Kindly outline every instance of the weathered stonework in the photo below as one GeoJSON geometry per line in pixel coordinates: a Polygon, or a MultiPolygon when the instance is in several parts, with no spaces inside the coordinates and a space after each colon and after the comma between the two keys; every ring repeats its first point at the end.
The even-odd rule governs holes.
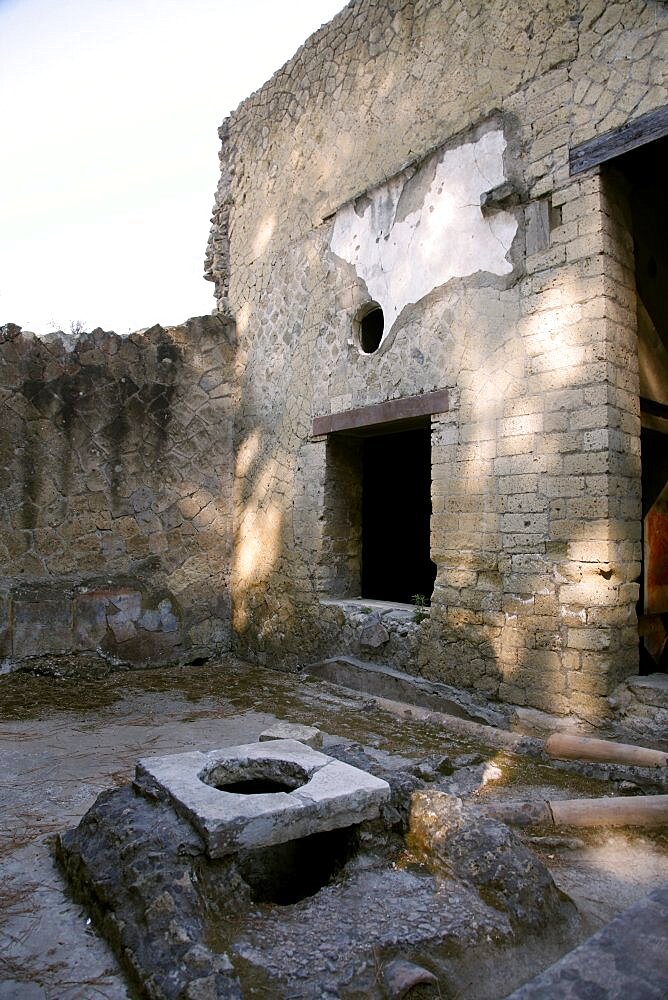
{"type": "MultiPolygon", "coordinates": [[[[3,403],[0,658],[8,666],[34,657],[94,651],[125,662],[169,662],[208,657],[232,644],[242,656],[291,669],[346,652],[520,705],[597,720],[609,712],[611,691],[638,668],[638,601],[642,571],[641,425],[668,434],[668,418],[641,415],[640,395],[668,404],[668,336],[642,300],[632,176],[612,163],[574,169],[573,148],[665,108],[668,8],[655,0],[546,0],[529,5],[510,0],[354,0],[221,126],[221,165],[205,271],[215,284],[219,315],[123,338],[97,331],[79,340],[32,338],[7,325],[0,343],[0,399],[3,403]],[[396,599],[364,587],[370,437],[384,428],[343,419],[337,432],[316,419],[375,413],[391,401],[403,431],[412,427],[431,451],[424,539],[430,535],[412,613],[408,581],[396,599]],[[399,602],[399,611],[366,609],[365,597],[399,602]],[[382,322],[368,337],[363,324],[380,308],[382,322]]],[[[373,515],[408,474],[393,454],[376,459],[386,478],[373,515]]],[[[410,509],[380,531],[380,547],[393,553],[414,519],[410,509]]],[[[646,650],[665,636],[655,617],[642,624],[646,650]]],[[[668,281],[660,253],[657,281],[668,281]]]]}
{"type": "Polygon", "coordinates": [[[666,104],[667,7],[654,1],[546,0],[537,4],[436,0],[356,0],[311,38],[269,82],[241,106],[222,127],[221,173],[207,261],[220,309],[236,317],[242,374],[236,457],[233,625],[237,647],[245,656],[293,667],[323,655],[360,650],[339,609],[320,600],[361,596],[350,589],[360,565],[359,485],[354,440],[311,436],[312,418],[439,389],[449,389],[450,409],[431,418],[432,490],[431,557],[438,569],[430,612],[391,661],[404,669],[545,710],[599,718],[608,711],[607,694],[638,666],[636,608],[640,567],[640,437],[636,295],[624,190],[605,167],[570,176],[569,151],[575,146],[666,104]],[[379,351],[362,352],[354,325],[372,300],[383,306],[386,323],[379,351]]]}
{"type": "MultiPolygon", "coordinates": [[[[427,963],[443,989],[455,994],[466,979],[474,978],[483,996],[498,995],[500,985],[510,989],[581,937],[575,906],[556,886],[544,864],[505,825],[433,786],[443,779],[432,767],[433,757],[412,764],[387,757],[380,763],[356,745],[336,744],[329,757],[301,748],[323,774],[330,769],[380,793],[374,819],[353,808],[350,825],[271,844],[237,845],[230,853],[211,851],[211,840],[199,821],[172,806],[174,800],[143,784],[141,794],[126,786],[102,793],[77,827],[57,838],[56,854],[75,900],[85,904],[99,932],[111,945],[136,986],[147,995],[172,1000],[203,998],[226,1000],[252,996],[260,985],[267,996],[303,1000],[347,995],[381,1000],[407,992],[384,984],[377,970],[389,971],[395,959],[415,961],[423,977],[427,963]]],[[[245,809],[249,814],[268,812],[269,800],[294,798],[290,795],[246,795],[245,809]]],[[[152,758],[157,771],[166,766],[170,758],[152,758]]],[[[294,803],[294,812],[304,811],[305,803],[294,803]]],[[[271,744],[256,744],[258,755],[271,744]]]]}
{"type": "Polygon", "coordinates": [[[98,330],[69,343],[58,336],[39,339],[12,326],[3,327],[0,343],[0,398],[2,402],[1,497],[0,659],[6,668],[35,657],[94,652],[127,663],[162,663],[210,656],[229,647],[229,578],[235,347],[233,326],[219,317],[203,317],[166,330],[158,327],[125,338],[98,330]]]}

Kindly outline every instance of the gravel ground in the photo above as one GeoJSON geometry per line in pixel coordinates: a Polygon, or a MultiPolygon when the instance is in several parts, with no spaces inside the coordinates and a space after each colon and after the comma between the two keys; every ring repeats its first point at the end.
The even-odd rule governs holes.
{"type": "MultiPolygon", "coordinates": [[[[215,666],[70,677],[66,668],[53,671],[51,676],[11,675],[0,678],[0,793],[4,817],[0,833],[0,1000],[123,1000],[130,996],[110,951],[91,929],[84,912],[67,898],[62,880],[52,861],[50,839],[54,832],[74,827],[102,790],[129,781],[138,757],[251,742],[277,718],[319,726],[327,735],[326,742],[343,739],[410,758],[440,754],[480,753],[486,762],[473,765],[466,792],[479,799],[572,796],[606,793],[601,785],[449,736],[435,725],[378,709],[369,699],[327,683],[259,669],[230,658],[215,666]]],[[[565,832],[572,841],[567,845],[542,842],[532,845],[548,863],[558,884],[574,898],[592,931],[647,892],[668,879],[668,844],[665,834],[619,831],[565,832]]]]}

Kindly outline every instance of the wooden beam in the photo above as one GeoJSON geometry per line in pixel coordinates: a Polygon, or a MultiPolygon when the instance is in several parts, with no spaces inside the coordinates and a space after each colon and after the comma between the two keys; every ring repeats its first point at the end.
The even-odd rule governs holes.
{"type": "Polygon", "coordinates": [[[609,132],[591,139],[571,149],[569,156],[570,174],[574,175],[615,158],[655,140],[668,136],[668,105],[645,114],[609,132]]]}
{"type": "Polygon", "coordinates": [[[397,424],[399,430],[401,425],[415,419],[437,413],[447,412],[449,408],[448,391],[444,389],[409,397],[401,398],[314,418],[312,426],[312,437],[335,433],[368,433],[374,428],[384,425],[397,424]]]}

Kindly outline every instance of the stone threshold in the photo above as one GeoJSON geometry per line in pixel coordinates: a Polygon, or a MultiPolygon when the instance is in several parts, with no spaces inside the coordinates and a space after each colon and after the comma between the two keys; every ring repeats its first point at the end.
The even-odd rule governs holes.
{"type": "Polygon", "coordinates": [[[668,673],[657,673],[648,675],[628,677],[624,683],[634,692],[639,700],[650,705],[668,710],[668,673]]]}
{"type": "Polygon", "coordinates": [[[354,598],[330,598],[324,597],[319,599],[322,606],[341,608],[347,614],[378,613],[381,618],[387,616],[412,620],[416,613],[427,616],[430,614],[430,607],[398,602],[392,602],[360,597],[354,598]]]}
{"type": "Polygon", "coordinates": [[[421,707],[487,726],[508,728],[508,717],[502,706],[491,707],[481,697],[446,684],[407,674],[380,663],[364,661],[349,655],[339,655],[306,666],[306,671],[315,676],[368,695],[421,707]]]}

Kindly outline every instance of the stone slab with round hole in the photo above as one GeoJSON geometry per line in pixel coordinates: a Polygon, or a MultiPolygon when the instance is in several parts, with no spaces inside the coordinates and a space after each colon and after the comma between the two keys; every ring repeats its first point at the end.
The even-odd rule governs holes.
{"type": "Polygon", "coordinates": [[[295,740],[274,740],[204,752],[197,751],[143,759],[137,762],[134,785],[143,795],[171,802],[176,811],[189,820],[204,839],[209,857],[214,858],[239,851],[279,844],[320,832],[349,826],[377,817],[381,806],[390,799],[390,788],[387,782],[311,748],[295,740]]]}

